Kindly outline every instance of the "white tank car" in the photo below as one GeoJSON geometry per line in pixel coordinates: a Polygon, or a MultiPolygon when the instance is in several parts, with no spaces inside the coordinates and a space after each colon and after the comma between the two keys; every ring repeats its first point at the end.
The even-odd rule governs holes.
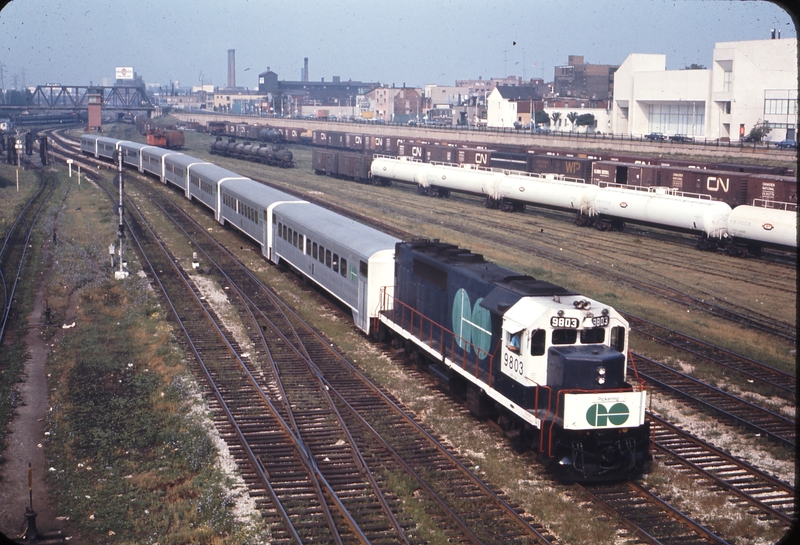
{"type": "Polygon", "coordinates": [[[600,187],[594,200],[596,213],[602,217],[616,218],[636,223],[648,224],[692,232],[701,232],[710,238],[722,238],[726,235],[731,208],[727,203],[689,196],[661,187],[639,189],[616,187],[600,187]]]}
{"type": "Polygon", "coordinates": [[[555,176],[541,175],[510,174],[502,179],[496,189],[495,199],[506,199],[559,209],[578,211],[588,216],[594,216],[594,203],[598,189],[596,185],[575,181],[559,179],[555,176]]]}
{"type": "Polygon", "coordinates": [[[783,248],[797,248],[797,212],[749,205],[740,205],[733,209],[728,218],[728,234],[736,239],[751,241],[766,245],[783,248]]]}
{"type": "Polygon", "coordinates": [[[425,172],[431,165],[408,157],[394,157],[375,155],[371,167],[371,173],[374,178],[382,178],[400,182],[425,184],[425,172]]]}
{"type": "Polygon", "coordinates": [[[430,187],[431,185],[453,191],[482,195],[492,195],[495,191],[495,187],[504,176],[503,171],[494,171],[468,164],[457,165],[451,164],[432,163],[430,168],[425,173],[424,187],[430,187]]]}

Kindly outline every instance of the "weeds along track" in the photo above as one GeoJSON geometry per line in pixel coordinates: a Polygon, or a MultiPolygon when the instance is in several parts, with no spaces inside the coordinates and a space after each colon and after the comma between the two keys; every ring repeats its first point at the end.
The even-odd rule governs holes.
{"type": "MultiPolygon", "coordinates": [[[[212,263],[224,284],[239,294],[240,315],[250,315],[255,325],[249,331],[253,345],[259,347],[252,372],[256,378],[267,365],[276,381],[277,397],[283,400],[288,414],[286,418],[308,451],[308,455],[361,528],[394,528],[397,538],[389,537],[389,541],[409,542],[404,530],[413,531],[414,523],[408,519],[393,523],[371,520],[362,513],[375,514],[381,502],[390,520],[396,512],[402,518],[403,509],[396,493],[387,487],[391,476],[411,479],[415,485],[423,509],[438,521],[438,530],[451,540],[478,543],[498,542],[509,543],[550,542],[538,527],[519,515],[517,506],[510,505],[491,488],[474,476],[460,460],[412,419],[393,398],[372,384],[323,338],[297,316],[231,254],[205,233],[192,218],[168,199],[152,194],[161,208],[202,253],[204,262],[212,263]],[[371,494],[384,500],[370,502],[371,494]]],[[[371,542],[386,540],[388,535],[369,535],[371,542]]]]}
{"type": "Polygon", "coordinates": [[[783,399],[792,402],[796,402],[796,392],[797,386],[796,375],[791,374],[726,350],[714,346],[703,341],[635,316],[626,314],[632,331],[638,335],[652,340],[680,351],[688,353],[704,361],[720,367],[726,371],[731,371],[739,373],[752,383],[758,383],[778,391],[783,399]]]}
{"type": "Polygon", "coordinates": [[[33,231],[42,213],[54,192],[57,184],[56,176],[52,173],[40,169],[35,171],[40,183],[37,191],[30,197],[6,232],[2,234],[3,238],[0,248],[0,280],[3,305],[0,309],[0,345],[1,345],[11,318],[14,298],[22,272],[33,231]]]}
{"type": "Polygon", "coordinates": [[[784,526],[787,531],[797,516],[796,492],[794,487],[765,473],[752,465],[740,460],[675,426],[654,414],[648,412],[648,417],[654,429],[655,438],[656,458],[663,458],[664,463],[685,472],[692,474],[692,483],[709,489],[710,493],[723,494],[729,502],[745,505],[750,510],[756,510],[760,519],[774,521],[784,526]]]}
{"type": "Polygon", "coordinates": [[[633,352],[633,367],[629,367],[630,372],[636,372],[649,384],[667,393],[680,397],[723,422],[735,426],[741,426],[759,437],[765,437],[793,453],[796,448],[796,421],[785,417],[684,374],[670,367],[633,352]]]}

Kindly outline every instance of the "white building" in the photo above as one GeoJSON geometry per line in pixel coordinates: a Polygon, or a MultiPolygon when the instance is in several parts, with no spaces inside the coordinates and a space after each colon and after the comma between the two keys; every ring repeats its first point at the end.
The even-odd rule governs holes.
{"type": "Polygon", "coordinates": [[[766,40],[716,43],[710,69],[666,71],[666,55],[631,54],[615,73],[612,122],[612,133],[637,136],[659,131],[667,135],[684,134],[706,140],[726,139],[737,140],[748,133],[758,122],[768,122],[772,130],[765,138],[772,141],[797,138],[798,64],[796,39],[766,40]]]}

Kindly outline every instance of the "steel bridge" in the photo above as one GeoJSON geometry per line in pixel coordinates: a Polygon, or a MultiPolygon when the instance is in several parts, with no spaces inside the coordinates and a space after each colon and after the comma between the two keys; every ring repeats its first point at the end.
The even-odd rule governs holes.
{"type": "Polygon", "coordinates": [[[88,97],[98,95],[102,96],[102,110],[118,110],[148,112],[155,111],[155,107],[150,101],[143,86],[138,87],[130,86],[77,86],[55,85],[41,85],[36,88],[31,101],[23,108],[27,109],[52,110],[88,110],[88,97]]]}

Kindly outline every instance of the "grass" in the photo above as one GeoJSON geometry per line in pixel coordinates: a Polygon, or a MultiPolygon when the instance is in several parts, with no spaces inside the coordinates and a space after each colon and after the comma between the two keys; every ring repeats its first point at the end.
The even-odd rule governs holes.
{"type": "MultiPolygon", "coordinates": [[[[49,469],[48,484],[59,514],[68,518],[82,534],[121,543],[145,543],[176,544],[193,543],[232,544],[269,541],[257,512],[246,517],[233,516],[233,506],[247,493],[217,466],[219,456],[207,416],[199,419],[196,401],[198,394],[156,294],[145,280],[135,274],[139,268],[132,252],[127,259],[134,274],[123,283],[112,279],[107,247],[116,237],[116,221],[111,206],[99,189],[85,183],[79,188],[61,172],[61,182],[46,220],[37,228],[33,271],[19,298],[24,316],[44,269],[50,267],[44,287],[56,321],[75,320],[76,327],[65,331],[54,345],[46,366],[52,393],[46,426],[45,452],[49,469]],[[40,251],[57,225],[58,240],[47,263],[40,251]]],[[[19,342],[3,347],[0,359],[0,415],[5,430],[23,363],[25,347],[19,342]]],[[[3,218],[12,214],[12,198],[2,204],[3,218]]],[[[49,329],[51,339],[57,329],[49,329]]]]}
{"type": "MultiPolygon", "coordinates": [[[[22,381],[27,350],[23,340],[26,333],[27,319],[32,309],[36,285],[26,280],[42,277],[46,256],[42,253],[43,241],[52,229],[52,219],[57,210],[58,203],[65,193],[62,187],[50,201],[40,218],[37,229],[32,233],[30,246],[22,272],[22,282],[18,285],[0,356],[0,462],[4,453],[9,421],[13,417],[15,404],[19,401],[18,383],[22,381]]],[[[16,188],[16,169],[12,166],[0,164],[0,237],[4,238],[24,205],[39,188],[39,177],[34,171],[26,170],[20,172],[19,192],[16,188]]],[[[6,277],[5,282],[10,283],[12,279],[6,277]]]]}

